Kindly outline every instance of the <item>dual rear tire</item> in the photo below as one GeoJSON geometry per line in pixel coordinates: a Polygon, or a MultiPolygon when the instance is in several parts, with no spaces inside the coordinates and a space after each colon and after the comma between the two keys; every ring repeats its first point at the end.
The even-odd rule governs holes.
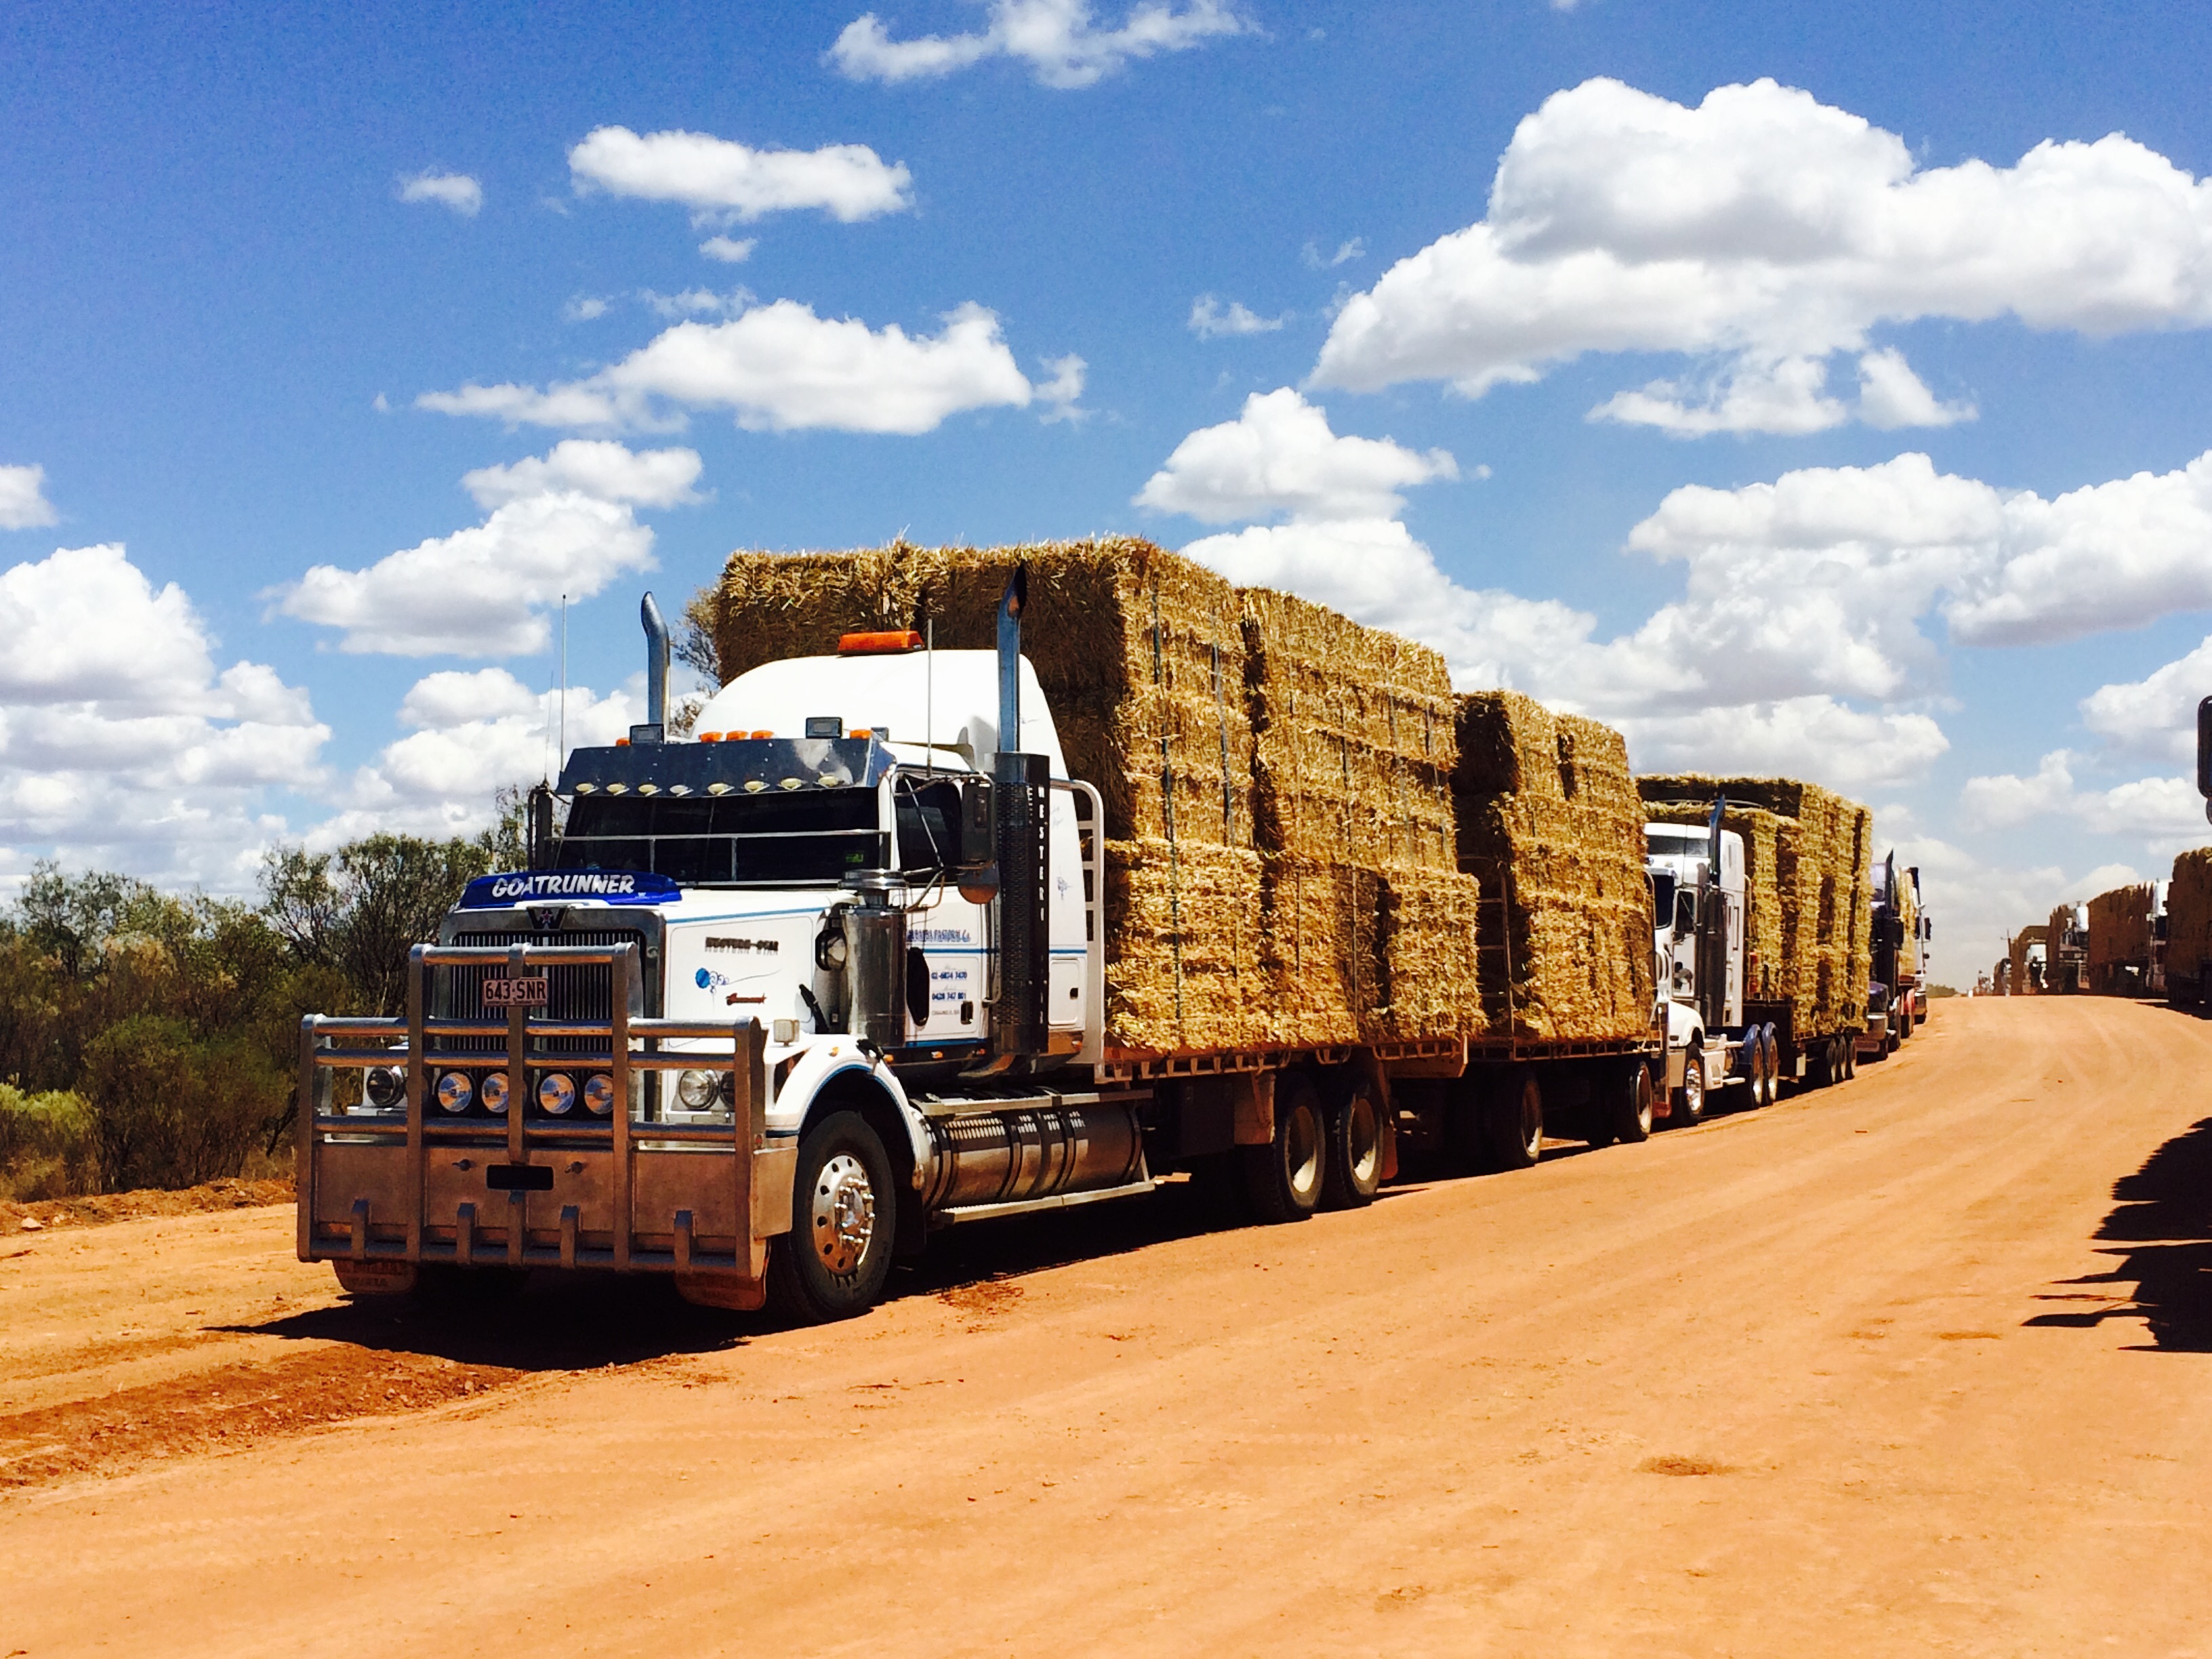
{"type": "Polygon", "coordinates": [[[1267,1145],[1238,1149],[1247,1195],[1258,1218],[1272,1224],[1304,1220],[1320,1208],[1360,1208],[1372,1202],[1382,1183],[1386,1125],[1373,1085],[1363,1078],[1338,1083],[1328,1100],[1304,1071],[1281,1073],[1275,1085],[1273,1135],[1267,1145]]]}

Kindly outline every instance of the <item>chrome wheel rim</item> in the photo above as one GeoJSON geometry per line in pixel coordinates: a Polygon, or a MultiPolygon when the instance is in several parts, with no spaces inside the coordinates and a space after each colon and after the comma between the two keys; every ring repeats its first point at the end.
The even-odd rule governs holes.
{"type": "Polygon", "coordinates": [[[874,1234],[876,1206],[872,1186],[864,1165],[848,1153],[838,1153],[825,1163],[817,1178],[810,1208],[814,1247],[825,1268],[834,1276],[848,1277],[858,1270],[874,1234]]]}
{"type": "Polygon", "coordinates": [[[1319,1123],[1310,1106],[1301,1104],[1290,1114],[1283,1127],[1285,1169],[1291,1188],[1303,1204],[1317,1195],[1322,1181],[1323,1151],[1319,1123]]]}
{"type": "Polygon", "coordinates": [[[1702,1117],[1705,1094],[1702,1062],[1693,1059],[1685,1068],[1683,1088],[1684,1115],[1688,1121],[1695,1123],[1702,1117]]]}
{"type": "Polygon", "coordinates": [[[1349,1182],[1355,1190],[1363,1193],[1370,1192],[1379,1185],[1380,1154],[1379,1123],[1372,1102],[1362,1095],[1354,1097],[1346,1108],[1346,1135],[1349,1182]]]}

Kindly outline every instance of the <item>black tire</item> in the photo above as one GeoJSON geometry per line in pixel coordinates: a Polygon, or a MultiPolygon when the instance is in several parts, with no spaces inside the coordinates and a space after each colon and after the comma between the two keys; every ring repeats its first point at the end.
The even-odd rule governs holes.
{"type": "Polygon", "coordinates": [[[1540,1159],[1544,1131],[1544,1117],[1540,1082],[1534,1068],[1523,1065],[1512,1073],[1487,1102],[1484,1116],[1485,1132],[1496,1168],[1508,1170],[1533,1167],[1540,1159]]]}
{"type": "Polygon", "coordinates": [[[1748,1109],[1757,1109],[1766,1105],[1769,1073],[1765,1046],[1755,1030],[1747,1032],[1740,1049],[1744,1070],[1743,1094],[1748,1109]]]}
{"type": "Polygon", "coordinates": [[[890,1270],[896,1231],[897,1200],[889,1158],[878,1134],[858,1113],[836,1112],[815,1125],[801,1140],[793,1191],[793,1229],[771,1242],[768,1274],[769,1297],[778,1313],[796,1323],[817,1324],[853,1317],[866,1311],[880,1297],[890,1270]]]}
{"type": "Polygon", "coordinates": [[[1332,1209],[1359,1208],[1371,1204],[1382,1182],[1384,1125],[1382,1109],[1376,1102],[1371,1083],[1358,1078],[1340,1089],[1327,1114],[1327,1141],[1322,1196],[1322,1206],[1332,1209]]]}
{"type": "Polygon", "coordinates": [[[1609,1139],[1621,1144],[1638,1144],[1649,1139],[1655,1124],[1656,1102],[1649,1068],[1642,1061],[1633,1061],[1622,1067],[1608,1080],[1601,1106],[1609,1139]]]}
{"type": "Polygon", "coordinates": [[[1779,1044],[1771,1024],[1759,1028],[1759,1035],[1764,1052],[1766,1077],[1765,1086],[1765,1103],[1770,1106],[1778,1103],[1782,1082],[1779,1044]]]}
{"type": "Polygon", "coordinates": [[[1857,1061],[1857,1042],[1855,1036],[1847,1035],[1840,1040],[1843,1046],[1843,1074],[1844,1080],[1848,1081],[1856,1078],[1857,1061]]]}
{"type": "Polygon", "coordinates": [[[1678,1127],[1693,1127],[1705,1119],[1707,1094],[1704,1058],[1701,1047],[1693,1046],[1686,1053],[1684,1084],[1674,1091],[1670,1123],[1678,1127]]]}
{"type": "Polygon", "coordinates": [[[1319,1204],[1327,1177],[1328,1139],[1326,1116],[1313,1084],[1300,1072],[1285,1072],[1279,1076],[1274,1092],[1274,1133],[1269,1145],[1239,1148],[1252,1208],[1261,1221],[1279,1224],[1310,1218],[1319,1204]]]}

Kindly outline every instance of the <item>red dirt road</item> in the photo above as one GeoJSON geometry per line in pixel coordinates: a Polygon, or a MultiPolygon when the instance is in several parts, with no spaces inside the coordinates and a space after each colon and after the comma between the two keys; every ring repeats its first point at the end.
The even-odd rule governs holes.
{"type": "Polygon", "coordinates": [[[803,1332],[698,1312],[623,1285],[540,1286],[497,1314],[398,1313],[343,1304],[325,1273],[291,1262],[289,1209],[148,1220],[0,1239],[0,1656],[400,1654],[2212,1654],[2212,1027],[2146,1005],[2058,998],[1946,1004],[1898,1057],[1841,1088],[1513,1176],[1403,1187],[1370,1210],[1283,1229],[1206,1232],[1183,1197],[954,1236],[864,1322],[803,1332]]]}

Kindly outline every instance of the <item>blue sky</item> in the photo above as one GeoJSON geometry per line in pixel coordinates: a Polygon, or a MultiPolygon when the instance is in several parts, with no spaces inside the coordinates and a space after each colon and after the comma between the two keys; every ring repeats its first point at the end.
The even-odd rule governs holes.
{"type": "Polygon", "coordinates": [[[1789,769],[1849,788],[1928,871],[1947,973],[1967,977],[2011,927],[2203,838],[2182,761],[2182,716],[2212,671],[2212,118],[2203,100],[2212,14],[2178,6],[1322,5],[919,0],[871,14],[850,5],[243,9],[15,7],[1,15],[0,621],[19,642],[0,670],[0,884],[47,854],[236,891],[273,839],[466,828],[544,751],[551,595],[570,587],[571,739],[626,723],[635,694],[637,591],[688,596],[730,550],[1132,531],[1432,640],[1465,685],[1507,682],[1620,723],[1640,763],[1789,769]]]}

